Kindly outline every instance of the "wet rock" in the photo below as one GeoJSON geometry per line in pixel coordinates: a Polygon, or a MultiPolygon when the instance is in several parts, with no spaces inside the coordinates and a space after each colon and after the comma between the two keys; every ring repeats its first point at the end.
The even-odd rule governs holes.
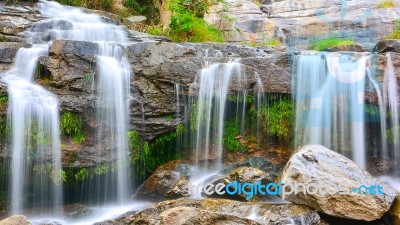
{"type": "Polygon", "coordinates": [[[173,189],[169,190],[166,194],[166,197],[173,198],[177,198],[186,197],[190,196],[189,189],[189,178],[185,176],[185,177],[180,178],[172,188],[173,189]]]}
{"type": "MultiPolygon", "coordinates": [[[[220,183],[222,183],[226,185],[230,183],[237,182],[240,184],[248,183],[252,184],[255,183],[260,182],[265,185],[272,182],[274,177],[267,173],[263,171],[256,168],[250,167],[239,167],[231,172],[226,176],[217,175],[212,177],[207,181],[205,182],[206,184],[211,183],[215,186],[220,183]]],[[[261,201],[261,197],[262,198],[266,197],[263,195],[259,195],[249,196],[245,194],[241,194],[237,193],[236,195],[232,195],[225,193],[224,197],[230,199],[238,199],[246,201],[261,201]]],[[[215,194],[216,197],[220,197],[220,195],[215,194]]],[[[248,187],[246,191],[251,191],[248,187]]],[[[202,196],[207,196],[204,192],[202,196]]]]}
{"type": "Polygon", "coordinates": [[[169,190],[171,190],[181,177],[181,175],[176,169],[181,165],[188,163],[187,161],[175,160],[161,166],[149,177],[139,189],[134,197],[141,198],[157,198],[165,196],[169,190]]]}
{"type": "Polygon", "coordinates": [[[390,171],[394,166],[394,162],[388,158],[376,157],[371,157],[373,158],[369,158],[367,164],[367,170],[371,175],[376,176],[388,174],[390,171]]]}
{"type": "Polygon", "coordinates": [[[263,224],[267,225],[300,224],[305,224],[310,225],[317,224],[320,218],[316,212],[305,206],[290,204],[279,205],[260,203],[248,203],[223,199],[181,199],[166,201],[160,203],[152,207],[135,214],[127,214],[129,215],[104,224],[263,224]]]}
{"type": "Polygon", "coordinates": [[[375,52],[376,51],[380,53],[391,52],[395,52],[400,53],[400,40],[390,39],[386,39],[388,40],[382,40],[378,42],[375,48],[375,52]]]}
{"type": "Polygon", "coordinates": [[[392,225],[400,225],[400,195],[396,196],[396,197],[390,210],[390,213],[392,221],[392,225]]]}
{"type": "Polygon", "coordinates": [[[381,218],[390,208],[397,193],[392,187],[382,183],[360,168],[351,160],[322,146],[314,145],[309,145],[301,148],[295,152],[286,165],[281,175],[278,179],[284,184],[302,183],[306,185],[312,183],[325,185],[329,187],[339,187],[334,191],[318,191],[316,187],[310,188],[311,191],[304,193],[304,191],[288,193],[284,196],[280,195],[286,200],[299,204],[304,204],[310,207],[326,214],[338,217],[358,220],[371,221],[381,218]],[[384,194],[380,194],[375,188],[375,194],[372,192],[367,194],[365,188],[360,188],[363,184],[367,187],[380,185],[384,194]],[[343,188],[339,189],[340,184],[343,188]]]}
{"type": "Polygon", "coordinates": [[[63,214],[67,217],[77,219],[89,216],[89,215],[93,214],[93,210],[84,205],[80,204],[69,204],[71,205],[67,205],[63,206],[63,214]]]}
{"type": "Polygon", "coordinates": [[[16,54],[18,50],[19,49],[23,47],[29,47],[29,45],[23,43],[5,42],[0,42],[0,63],[12,63],[16,54]]]}
{"type": "Polygon", "coordinates": [[[20,215],[15,215],[0,221],[0,225],[31,225],[31,223],[29,222],[27,217],[20,215]]]}

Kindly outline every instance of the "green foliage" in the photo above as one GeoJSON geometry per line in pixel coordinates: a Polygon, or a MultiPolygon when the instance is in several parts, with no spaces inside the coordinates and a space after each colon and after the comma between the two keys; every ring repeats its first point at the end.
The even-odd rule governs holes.
{"type": "Polygon", "coordinates": [[[265,132],[269,135],[274,136],[283,141],[284,143],[289,144],[292,137],[293,124],[294,116],[294,108],[293,103],[289,100],[284,99],[284,100],[277,101],[268,107],[263,109],[266,121],[264,128],[264,132],[265,132]]]}
{"type": "Polygon", "coordinates": [[[154,4],[154,1],[148,0],[124,0],[123,5],[129,9],[132,13],[137,14],[143,15],[152,23],[158,23],[159,21],[159,11],[158,7],[154,4]]]}
{"type": "Polygon", "coordinates": [[[393,127],[389,129],[386,132],[386,138],[388,143],[390,144],[394,144],[394,129],[397,129],[399,134],[400,134],[400,127],[393,127]]]}
{"type": "Polygon", "coordinates": [[[385,38],[388,39],[400,39],[400,19],[398,19],[394,21],[395,25],[394,31],[389,35],[385,38]]]}
{"type": "Polygon", "coordinates": [[[84,0],[56,0],[61,4],[72,6],[83,6],[84,4],[84,0]]]}
{"type": "Polygon", "coordinates": [[[8,97],[6,96],[2,96],[4,97],[0,97],[0,112],[2,112],[6,110],[7,109],[8,97]]]}
{"type": "Polygon", "coordinates": [[[9,42],[12,40],[8,37],[3,35],[0,35],[0,42],[9,42]]]}
{"type": "Polygon", "coordinates": [[[176,129],[176,133],[178,136],[183,134],[185,129],[184,125],[183,124],[179,124],[176,129]]]}
{"type": "Polygon", "coordinates": [[[228,101],[235,103],[241,103],[245,101],[249,104],[253,103],[254,99],[255,98],[251,95],[246,95],[246,99],[243,98],[245,97],[241,94],[239,95],[229,95],[227,98],[228,101]]]}
{"type": "Polygon", "coordinates": [[[170,27],[169,31],[166,35],[172,38],[173,41],[180,42],[224,42],[223,33],[213,26],[207,24],[204,19],[204,14],[208,9],[211,2],[207,0],[171,0],[169,3],[169,8],[172,13],[170,27]]]}
{"type": "Polygon", "coordinates": [[[114,6],[114,0],[56,0],[60,3],[66,5],[79,7],[83,7],[92,9],[108,11],[112,11],[114,6]]]}
{"type": "Polygon", "coordinates": [[[73,141],[76,143],[82,143],[85,139],[83,129],[83,120],[81,116],[72,114],[71,112],[66,112],[61,115],[60,123],[61,133],[68,136],[72,137],[73,141]]]}
{"type": "Polygon", "coordinates": [[[228,151],[239,151],[244,152],[248,150],[239,142],[236,137],[240,134],[240,123],[238,122],[238,118],[236,117],[226,122],[224,126],[223,145],[228,151]]]}
{"type": "Polygon", "coordinates": [[[65,171],[61,170],[56,170],[53,168],[53,164],[49,162],[45,163],[39,164],[33,166],[32,170],[35,175],[37,175],[44,176],[49,175],[50,180],[55,184],[61,184],[61,183],[66,181],[66,176],[65,171]]]}
{"type": "Polygon", "coordinates": [[[135,168],[135,173],[140,177],[144,177],[149,174],[153,172],[157,167],[167,162],[177,158],[177,156],[175,152],[177,135],[180,135],[184,130],[184,126],[181,124],[177,126],[176,130],[166,134],[160,136],[151,141],[144,141],[140,135],[138,131],[130,131],[129,134],[130,142],[130,146],[132,151],[131,158],[131,162],[135,168]]]}
{"type": "Polygon", "coordinates": [[[169,122],[172,122],[173,120],[173,115],[172,114],[168,114],[163,117],[169,122]]]}
{"type": "Polygon", "coordinates": [[[341,39],[335,38],[328,38],[326,39],[321,40],[317,40],[315,39],[310,41],[308,45],[308,49],[311,50],[322,51],[331,48],[350,45],[356,44],[356,42],[352,40],[341,39]]]}
{"type": "Polygon", "coordinates": [[[396,6],[393,0],[382,0],[378,3],[377,8],[392,8],[396,7],[396,6]]]}
{"type": "Polygon", "coordinates": [[[81,181],[88,177],[89,172],[87,168],[81,168],[74,176],[75,179],[77,180],[81,180],[81,181]]]}

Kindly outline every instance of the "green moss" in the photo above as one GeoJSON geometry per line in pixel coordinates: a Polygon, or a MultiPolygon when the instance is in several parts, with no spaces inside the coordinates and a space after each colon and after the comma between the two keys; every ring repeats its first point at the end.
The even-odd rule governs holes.
{"type": "Polygon", "coordinates": [[[11,42],[12,41],[9,37],[2,35],[0,35],[0,42],[11,42]]]}
{"type": "Polygon", "coordinates": [[[394,21],[395,26],[394,30],[391,34],[384,38],[387,39],[400,39],[400,19],[398,19],[394,21]]]}
{"type": "Polygon", "coordinates": [[[289,144],[292,137],[293,124],[294,118],[294,108],[293,104],[290,100],[284,99],[275,102],[268,107],[263,109],[266,122],[265,121],[264,131],[269,135],[274,136],[281,140],[286,144],[289,144]]]}
{"type": "Polygon", "coordinates": [[[66,112],[61,115],[60,123],[61,133],[68,136],[72,137],[73,141],[76,143],[81,143],[86,140],[84,134],[83,129],[83,120],[81,116],[74,114],[70,112],[66,112]]]}
{"type": "Polygon", "coordinates": [[[150,141],[145,141],[140,135],[138,131],[130,131],[129,134],[130,142],[130,146],[132,151],[131,158],[131,162],[134,166],[135,174],[137,174],[139,179],[144,178],[153,172],[156,168],[165,163],[172,160],[179,158],[175,150],[176,148],[176,140],[177,136],[184,132],[184,127],[181,123],[175,130],[166,134],[161,135],[154,139],[150,141]]]}
{"type": "Polygon", "coordinates": [[[255,98],[251,95],[246,95],[246,99],[243,98],[245,97],[241,94],[239,95],[229,95],[227,98],[227,100],[233,103],[241,103],[245,101],[246,101],[247,104],[249,104],[253,103],[254,99],[255,98]]]}
{"type": "Polygon", "coordinates": [[[163,117],[169,122],[172,122],[173,120],[173,115],[172,114],[168,114],[163,117]]]}
{"type": "Polygon", "coordinates": [[[322,51],[331,48],[350,45],[356,44],[356,42],[352,40],[341,39],[335,38],[326,38],[328,39],[318,40],[311,40],[308,45],[308,49],[311,50],[322,51]]]}
{"type": "Polygon", "coordinates": [[[388,143],[390,144],[394,144],[394,129],[397,129],[400,134],[400,128],[398,127],[393,127],[389,129],[386,132],[386,138],[388,143]]]}
{"type": "Polygon", "coordinates": [[[396,6],[393,0],[382,0],[378,3],[377,8],[395,8],[396,6]]]}
{"type": "Polygon", "coordinates": [[[239,142],[236,137],[241,134],[240,133],[240,126],[239,119],[236,117],[226,122],[224,126],[223,146],[229,151],[239,151],[244,152],[248,150],[239,142]]]}
{"type": "Polygon", "coordinates": [[[5,112],[7,108],[8,98],[7,96],[2,96],[4,97],[0,97],[0,112],[5,112]]]}

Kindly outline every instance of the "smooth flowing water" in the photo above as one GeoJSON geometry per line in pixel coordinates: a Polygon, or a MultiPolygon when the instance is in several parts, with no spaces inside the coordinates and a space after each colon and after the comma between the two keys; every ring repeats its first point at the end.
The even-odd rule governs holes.
{"type": "MultiPolygon", "coordinates": [[[[205,68],[200,71],[194,82],[190,87],[192,120],[191,126],[195,132],[193,144],[195,164],[198,165],[200,161],[209,157],[217,159],[216,168],[221,168],[223,147],[224,124],[226,113],[226,108],[231,85],[235,84],[241,92],[236,95],[246,99],[247,94],[244,90],[245,75],[242,73],[241,64],[237,61],[232,61],[224,64],[217,63],[209,64],[207,61],[205,68]]],[[[242,121],[243,116],[241,112],[245,110],[245,101],[238,102],[237,109],[238,121],[242,121]]]]}
{"type": "Polygon", "coordinates": [[[99,16],[85,13],[77,8],[62,6],[56,2],[40,1],[38,5],[39,11],[50,18],[25,33],[28,41],[33,45],[29,48],[20,48],[12,68],[2,76],[9,88],[9,117],[11,133],[10,141],[11,159],[11,213],[20,213],[26,207],[40,208],[40,214],[48,213],[59,214],[62,201],[61,166],[59,114],[59,105],[57,97],[34,82],[34,76],[39,57],[47,56],[49,47],[53,40],[64,39],[95,42],[99,44],[99,51],[97,59],[98,78],[97,119],[100,125],[98,131],[99,141],[104,139],[114,144],[115,148],[112,152],[112,158],[116,160],[116,181],[97,185],[109,188],[100,198],[110,202],[124,203],[129,199],[131,186],[129,163],[126,159],[129,152],[126,126],[129,112],[131,68],[124,54],[123,44],[128,43],[127,33],[119,26],[108,23],[99,16]],[[25,196],[26,193],[32,193],[33,198],[25,196]]]}
{"type": "MultiPolygon", "coordinates": [[[[41,1],[39,7],[41,13],[52,18],[52,27],[50,31],[51,39],[67,39],[81,41],[86,41],[98,43],[99,49],[96,62],[97,66],[98,81],[96,110],[98,127],[97,133],[99,143],[102,143],[103,147],[106,151],[111,151],[111,158],[116,160],[116,180],[97,178],[96,186],[92,186],[91,194],[95,195],[96,203],[107,202],[117,202],[121,204],[128,201],[131,191],[131,183],[129,161],[129,151],[127,131],[128,118],[129,113],[131,68],[124,54],[124,45],[128,43],[127,33],[123,30],[121,26],[105,22],[105,19],[97,15],[92,14],[88,14],[79,9],[70,7],[62,6],[55,2],[41,1]],[[112,142],[114,149],[109,149],[112,142]]],[[[103,153],[101,148],[98,152],[99,160],[103,153]]]]}
{"type": "Polygon", "coordinates": [[[60,213],[60,208],[62,201],[61,162],[59,120],[59,105],[57,97],[33,82],[33,78],[39,57],[47,55],[47,45],[34,45],[30,48],[23,48],[19,49],[14,63],[11,69],[2,76],[8,87],[9,95],[9,105],[8,116],[9,126],[11,130],[10,142],[11,168],[11,184],[10,188],[11,192],[11,213],[15,214],[22,213],[22,210],[27,207],[37,207],[39,214],[55,214],[60,213]],[[26,193],[31,193],[32,197],[27,196],[26,193]]]}
{"type": "Polygon", "coordinates": [[[358,53],[326,53],[304,52],[296,58],[296,65],[297,67],[294,79],[296,108],[296,146],[300,146],[306,144],[320,144],[339,152],[351,158],[361,167],[366,168],[365,123],[364,109],[365,107],[365,87],[368,70],[369,55],[358,53]]]}

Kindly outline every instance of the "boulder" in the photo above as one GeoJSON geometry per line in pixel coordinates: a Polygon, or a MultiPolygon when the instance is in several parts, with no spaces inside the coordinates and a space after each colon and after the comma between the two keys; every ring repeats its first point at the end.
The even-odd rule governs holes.
{"type": "Polygon", "coordinates": [[[380,53],[391,52],[395,52],[400,53],[400,40],[390,39],[386,39],[378,42],[375,48],[375,51],[380,53]]]}
{"type": "Polygon", "coordinates": [[[27,217],[20,215],[14,215],[10,217],[0,221],[0,225],[31,225],[31,223],[29,222],[27,217]]]}
{"type": "Polygon", "coordinates": [[[135,197],[140,198],[147,197],[153,198],[157,198],[164,197],[167,193],[169,191],[174,187],[181,177],[181,173],[179,171],[183,164],[189,163],[187,161],[175,160],[161,166],[150,176],[138,190],[135,197]]]}
{"type": "Polygon", "coordinates": [[[164,201],[152,207],[136,213],[129,213],[113,221],[107,221],[99,224],[174,224],[261,224],[270,225],[303,224],[312,225],[317,224],[320,219],[319,214],[304,205],[284,204],[250,203],[221,199],[191,199],[183,198],[181,199],[164,201]]]}
{"type": "Polygon", "coordinates": [[[396,195],[397,191],[391,187],[379,181],[363,170],[352,161],[345,157],[322,146],[316,145],[308,145],[301,148],[293,154],[283,171],[278,180],[285,184],[292,184],[293,185],[301,183],[307,185],[308,192],[304,193],[304,185],[296,192],[288,190],[286,194],[281,193],[281,197],[288,201],[299,204],[304,204],[323,213],[337,217],[357,220],[370,221],[376,220],[380,218],[389,210],[396,195]],[[316,185],[323,186],[326,188],[318,188],[316,185]],[[309,185],[310,183],[315,185],[309,185]]]}
{"type": "Polygon", "coordinates": [[[173,189],[169,190],[166,194],[166,197],[173,198],[177,198],[186,197],[190,196],[189,189],[189,179],[186,175],[185,177],[180,178],[177,182],[172,188],[173,189]]]}

